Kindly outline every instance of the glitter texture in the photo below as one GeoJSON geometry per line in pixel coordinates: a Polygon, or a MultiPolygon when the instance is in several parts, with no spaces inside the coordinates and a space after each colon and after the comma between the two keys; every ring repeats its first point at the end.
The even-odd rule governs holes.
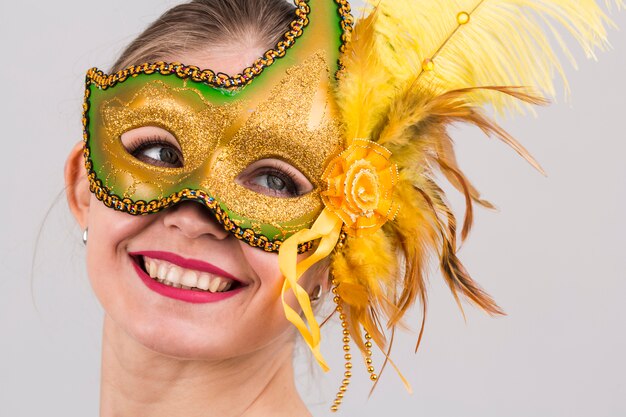
{"type": "Polygon", "coordinates": [[[299,64],[291,67],[269,88],[241,99],[227,102],[216,100],[193,83],[166,79],[158,75],[128,80],[111,91],[94,90],[98,98],[92,97],[93,107],[89,113],[92,141],[91,146],[94,169],[104,188],[126,200],[147,202],[166,199],[183,188],[204,190],[221,202],[224,211],[231,221],[273,240],[282,240],[297,231],[310,225],[321,210],[320,179],[327,160],[342,150],[341,128],[329,89],[330,68],[323,51],[318,51],[299,64]],[[281,198],[261,194],[236,183],[237,177],[251,164],[263,158],[281,159],[300,171],[313,185],[313,192],[294,198],[281,198]],[[178,168],[159,167],[136,159],[124,147],[120,139],[123,133],[144,126],[155,126],[167,130],[176,138],[182,151],[185,166],[178,168]]]}

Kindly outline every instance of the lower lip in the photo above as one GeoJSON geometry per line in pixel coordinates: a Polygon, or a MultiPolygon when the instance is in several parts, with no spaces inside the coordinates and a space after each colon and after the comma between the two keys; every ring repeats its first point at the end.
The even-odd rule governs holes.
{"type": "Polygon", "coordinates": [[[158,282],[145,273],[145,272],[133,259],[132,263],[139,277],[146,286],[153,291],[163,296],[185,302],[199,304],[217,302],[232,297],[240,292],[244,288],[242,287],[230,291],[224,292],[213,293],[206,291],[196,291],[172,287],[158,282]]]}

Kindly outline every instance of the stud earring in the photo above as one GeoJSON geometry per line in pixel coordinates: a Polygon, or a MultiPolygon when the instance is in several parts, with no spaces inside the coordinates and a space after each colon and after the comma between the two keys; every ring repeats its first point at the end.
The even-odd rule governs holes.
{"type": "Polygon", "coordinates": [[[88,228],[85,228],[82,235],[82,241],[85,246],[87,244],[88,236],[88,228]]]}
{"type": "Polygon", "coordinates": [[[321,298],[322,292],[322,287],[321,285],[317,285],[314,289],[313,293],[314,294],[310,295],[310,300],[313,301],[317,301],[321,298]]]}

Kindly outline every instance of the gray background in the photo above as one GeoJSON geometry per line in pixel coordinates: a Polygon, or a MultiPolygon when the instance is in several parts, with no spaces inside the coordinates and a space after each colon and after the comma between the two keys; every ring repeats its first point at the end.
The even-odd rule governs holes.
{"type": "MultiPolygon", "coordinates": [[[[615,49],[599,56],[599,63],[584,60],[578,49],[579,71],[568,68],[573,93],[570,104],[564,104],[561,92],[555,105],[539,110],[537,118],[527,117],[505,122],[505,126],[532,151],[550,174],[545,179],[501,143],[483,138],[475,129],[456,128],[454,132],[462,165],[484,195],[499,207],[499,212],[478,209],[475,230],[460,253],[468,268],[509,314],[493,320],[468,306],[465,323],[438,274],[431,276],[429,314],[423,346],[417,356],[412,353],[415,336],[407,333],[397,339],[393,356],[415,389],[410,396],[389,368],[372,398],[366,401],[369,384],[364,370],[358,367],[341,415],[383,416],[626,416],[626,346],[624,302],[626,275],[623,269],[625,242],[626,177],[624,125],[626,118],[626,34],[612,30],[609,36],[615,49]]],[[[144,27],[175,1],[113,1],[105,2],[3,2],[0,23],[1,61],[0,72],[1,94],[0,183],[3,195],[0,207],[0,417],[44,415],[82,416],[97,415],[101,311],[86,280],[80,234],[67,210],[63,196],[55,203],[63,188],[62,169],[69,148],[81,138],[80,114],[84,71],[91,66],[109,67],[117,53],[144,27]],[[41,235],[31,275],[31,264],[39,231],[41,235]],[[50,207],[47,222],[41,224],[50,207]]],[[[330,375],[323,375],[301,358],[298,375],[304,395],[316,415],[325,415],[341,378],[341,348],[337,326],[327,327],[324,350],[334,366],[330,375]]],[[[415,311],[408,323],[415,329],[420,319],[415,311]]],[[[626,29],[626,13],[613,16],[626,29]]],[[[455,196],[451,201],[460,211],[461,199],[455,196]]]]}

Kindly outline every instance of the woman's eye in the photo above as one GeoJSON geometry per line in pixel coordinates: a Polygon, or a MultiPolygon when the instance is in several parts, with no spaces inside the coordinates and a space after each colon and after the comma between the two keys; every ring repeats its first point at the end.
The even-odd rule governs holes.
{"type": "Polygon", "coordinates": [[[278,172],[267,173],[261,174],[252,179],[252,183],[268,189],[278,194],[286,194],[290,196],[297,196],[297,187],[293,180],[282,173],[278,172]]]}
{"type": "Polygon", "coordinates": [[[275,159],[265,159],[253,163],[240,174],[236,180],[236,182],[258,193],[281,198],[291,198],[300,196],[306,194],[312,190],[313,186],[305,176],[294,167],[283,161],[275,159]]]}
{"type": "Polygon", "coordinates": [[[146,143],[141,145],[131,152],[132,155],[143,162],[155,165],[169,167],[182,167],[182,156],[179,151],[168,144],[158,143],[154,144],[146,143]]]}
{"type": "Polygon", "coordinates": [[[183,156],[179,145],[174,136],[166,130],[155,126],[146,126],[127,131],[121,135],[121,141],[127,152],[138,160],[151,165],[170,168],[178,168],[183,167],[184,163],[183,156]]]}

